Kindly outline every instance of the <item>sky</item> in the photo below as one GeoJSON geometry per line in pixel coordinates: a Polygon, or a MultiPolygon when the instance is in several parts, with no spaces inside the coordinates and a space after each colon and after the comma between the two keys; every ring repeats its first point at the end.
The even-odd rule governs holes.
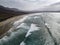
{"type": "Polygon", "coordinates": [[[0,5],[2,5],[6,7],[15,8],[22,10],[29,11],[40,9],[44,8],[45,6],[49,6],[51,4],[58,2],[60,2],[60,0],[0,0],[0,5]]]}

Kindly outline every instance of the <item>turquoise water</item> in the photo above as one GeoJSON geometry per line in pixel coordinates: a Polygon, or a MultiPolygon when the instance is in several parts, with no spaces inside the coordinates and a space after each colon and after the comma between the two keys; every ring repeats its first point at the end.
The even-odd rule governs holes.
{"type": "Polygon", "coordinates": [[[15,29],[14,29],[15,31],[11,32],[10,36],[4,37],[2,39],[0,39],[0,45],[21,45],[22,40],[25,43],[25,45],[55,45],[54,42],[50,34],[49,34],[49,32],[47,31],[48,29],[45,27],[45,24],[44,24],[45,23],[40,13],[40,15],[34,15],[34,16],[30,16],[26,18],[22,23],[19,22],[20,24],[19,25],[15,25],[13,27],[15,26],[15,29]],[[34,26],[32,30],[35,30],[35,31],[30,32],[31,34],[26,37],[25,37],[27,33],[30,30],[31,27],[31,24],[35,25],[35,27],[34,26]],[[17,28],[18,27],[18,28],[17,28]],[[35,28],[36,28],[36,29],[35,28]]]}

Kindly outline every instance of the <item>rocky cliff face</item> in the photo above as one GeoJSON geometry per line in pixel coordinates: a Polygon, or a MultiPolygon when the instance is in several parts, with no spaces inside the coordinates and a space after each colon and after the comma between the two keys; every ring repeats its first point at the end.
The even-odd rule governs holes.
{"type": "Polygon", "coordinates": [[[12,17],[24,14],[27,14],[27,12],[24,12],[19,10],[15,8],[11,8],[5,7],[0,5],[0,22],[12,17]]]}

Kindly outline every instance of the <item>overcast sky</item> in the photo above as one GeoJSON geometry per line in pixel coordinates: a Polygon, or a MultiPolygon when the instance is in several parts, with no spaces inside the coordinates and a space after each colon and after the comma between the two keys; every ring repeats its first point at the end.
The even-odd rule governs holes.
{"type": "Polygon", "coordinates": [[[33,10],[40,9],[51,4],[55,3],[60,1],[60,0],[0,0],[0,5],[1,5],[12,8],[17,8],[21,10],[31,10],[29,11],[33,10]]]}

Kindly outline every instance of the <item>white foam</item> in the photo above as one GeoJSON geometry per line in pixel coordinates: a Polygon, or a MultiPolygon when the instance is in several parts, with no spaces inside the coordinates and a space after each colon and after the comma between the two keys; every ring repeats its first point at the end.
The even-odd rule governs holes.
{"type": "Polygon", "coordinates": [[[13,26],[14,25],[17,26],[15,25],[19,25],[19,23],[21,23],[29,16],[25,16],[24,18],[17,20],[19,21],[14,22],[13,26]]]}
{"type": "Polygon", "coordinates": [[[5,36],[0,40],[4,41],[8,41],[8,37],[6,36],[5,36]]]}
{"type": "Polygon", "coordinates": [[[40,27],[37,27],[36,24],[31,24],[31,26],[29,30],[26,35],[27,38],[31,33],[32,32],[39,30],[40,27]]]}
{"type": "Polygon", "coordinates": [[[16,27],[18,28],[23,27],[21,28],[29,29],[29,26],[25,23],[23,23],[18,26],[16,27]]]}
{"type": "Polygon", "coordinates": [[[25,45],[25,43],[23,42],[21,42],[20,45],[25,45]]]}
{"type": "Polygon", "coordinates": [[[36,16],[33,18],[41,18],[37,16],[36,16]]]}
{"type": "Polygon", "coordinates": [[[49,24],[47,23],[44,24],[49,28],[50,28],[49,24]]]}

